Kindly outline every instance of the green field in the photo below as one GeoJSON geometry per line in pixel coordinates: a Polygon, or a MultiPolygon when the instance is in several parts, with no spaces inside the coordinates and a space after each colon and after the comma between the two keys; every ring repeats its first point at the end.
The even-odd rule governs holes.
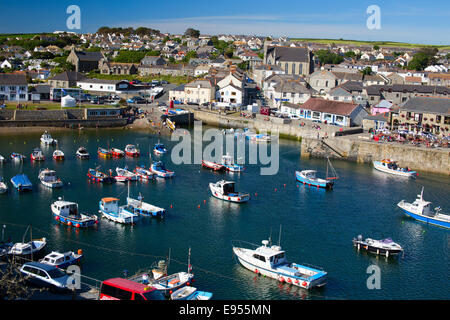
{"type": "Polygon", "coordinates": [[[89,77],[93,78],[111,80],[126,80],[130,81],[133,80],[139,80],[143,82],[150,82],[153,80],[160,80],[158,81],[164,80],[170,83],[179,85],[188,83],[196,78],[193,76],[174,76],[166,75],[168,76],[162,75],[147,76],[131,75],[112,75],[95,73],[93,74],[89,74],[89,77]]]}
{"type": "Polygon", "coordinates": [[[290,38],[290,41],[297,41],[317,43],[324,44],[332,44],[330,43],[338,44],[361,45],[368,45],[373,46],[377,45],[380,47],[399,47],[410,48],[431,47],[436,47],[439,49],[450,49],[450,45],[437,45],[415,44],[398,42],[388,41],[362,41],[356,40],[334,39],[326,39],[304,38],[290,38]]]}
{"type": "Polygon", "coordinates": [[[32,34],[0,34],[0,39],[12,38],[16,38],[18,37],[22,39],[31,39],[37,35],[47,34],[45,33],[36,33],[32,34]]]}

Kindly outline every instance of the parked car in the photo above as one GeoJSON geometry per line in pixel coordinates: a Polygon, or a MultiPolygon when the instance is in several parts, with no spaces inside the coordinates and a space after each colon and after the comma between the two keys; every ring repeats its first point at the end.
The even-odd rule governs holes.
{"type": "Polygon", "coordinates": [[[141,97],[137,96],[131,98],[125,101],[128,103],[132,103],[137,104],[147,103],[147,100],[141,97]]]}
{"type": "Polygon", "coordinates": [[[104,280],[101,285],[100,291],[99,300],[165,300],[165,299],[161,292],[157,290],[153,287],[140,283],[126,279],[120,278],[111,278],[113,279],[104,280]]]}
{"type": "Polygon", "coordinates": [[[69,276],[59,268],[42,263],[36,262],[27,262],[20,267],[20,272],[26,277],[28,282],[34,285],[41,287],[46,287],[53,291],[57,291],[64,292],[69,290],[67,284],[68,282],[69,276]]]}

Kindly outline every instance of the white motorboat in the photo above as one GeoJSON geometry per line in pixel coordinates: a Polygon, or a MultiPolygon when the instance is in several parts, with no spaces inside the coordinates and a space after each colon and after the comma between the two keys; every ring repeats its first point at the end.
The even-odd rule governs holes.
{"type": "Polygon", "coordinates": [[[242,172],[244,169],[244,167],[237,164],[233,162],[233,158],[228,154],[222,156],[222,164],[225,168],[227,171],[234,172],[242,172]]]}
{"type": "Polygon", "coordinates": [[[236,192],[234,187],[236,182],[221,180],[217,182],[209,184],[210,190],[213,196],[220,199],[232,202],[240,203],[248,201],[250,199],[250,195],[248,193],[244,193],[236,192]]]}
{"type": "Polygon", "coordinates": [[[410,170],[408,167],[403,168],[398,165],[396,161],[389,159],[384,159],[380,161],[373,161],[374,168],[378,170],[383,172],[392,174],[405,177],[416,177],[418,172],[410,170]]]}
{"type": "Polygon", "coordinates": [[[269,245],[270,241],[263,239],[261,247],[253,244],[246,244],[246,242],[238,241],[236,246],[233,243],[233,251],[241,265],[255,273],[270,277],[284,283],[288,283],[302,288],[309,289],[324,285],[326,280],[327,272],[315,267],[287,262],[285,251],[281,250],[281,246],[269,245]],[[251,246],[256,249],[245,248],[244,245],[251,246]]]}
{"type": "Polygon", "coordinates": [[[406,215],[411,217],[422,222],[435,225],[446,228],[450,228],[450,215],[440,213],[441,209],[440,207],[436,207],[433,212],[431,208],[431,202],[423,200],[423,187],[422,192],[413,203],[409,203],[403,200],[397,204],[403,211],[406,215]]]}
{"type": "Polygon", "coordinates": [[[88,159],[90,158],[90,154],[89,153],[85,147],[81,147],[77,149],[76,153],[76,157],[79,159],[88,159]]]}
{"type": "MultiPolygon", "coordinates": [[[[119,177],[119,179],[124,178],[126,178],[124,181],[130,180],[131,181],[136,181],[139,179],[138,175],[130,171],[129,171],[127,167],[123,168],[121,168],[117,167],[116,170],[117,177],[119,177]]],[[[122,180],[118,180],[121,181],[122,181],[122,180]]]]}
{"type": "Polygon", "coordinates": [[[80,213],[78,209],[78,204],[73,202],[65,201],[60,198],[58,200],[51,204],[51,211],[54,216],[55,220],[61,223],[69,226],[73,226],[77,228],[85,228],[94,226],[98,224],[98,217],[95,215],[91,215],[84,213],[80,213]]]}
{"type": "Polygon", "coordinates": [[[378,255],[384,255],[387,257],[397,255],[401,252],[403,252],[403,248],[398,244],[394,242],[391,238],[387,238],[382,240],[377,240],[370,238],[363,239],[362,235],[360,235],[352,240],[354,246],[359,250],[364,250],[368,252],[377,254],[378,255]]]}
{"type": "Polygon", "coordinates": [[[45,236],[44,238],[33,240],[29,242],[25,243],[26,242],[16,243],[14,244],[9,251],[8,254],[11,255],[23,257],[28,257],[32,255],[32,254],[36,254],[40,252],[46,245],[47,244],[45,236]]]}
{"type": "Polygon", "coordinates": [[[43,144],[46,145],[50,145],[57,144],[57,140],[52,138],[52,136],[46,130],[42,135],[40,139],[43,144]]]}
{"type": "Polygon", "coordinates": [[[38,176],[39,179],[44,186],[51,188],[58,188],[63,186],[63,181],[56,176],[56,172],[55,170],[47,169],[41,169],[38,176]]]}
{"type": "Polygon", "coordinates": [[[171,294],[170,299],[173,300],[210,300],[212,297],[212,293],[208,292],[202,291],[197,290],[197,288],[189,286],[185,286],[177,290],[171,294]]]}

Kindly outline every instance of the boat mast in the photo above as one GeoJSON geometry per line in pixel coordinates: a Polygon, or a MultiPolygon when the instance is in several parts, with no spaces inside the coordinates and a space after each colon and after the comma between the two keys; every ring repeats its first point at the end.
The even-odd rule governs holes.
{"type": "Polygon", "coordinates": [[[31,261],[33,261],[33,246],[32,231],[32,226],[30,223],[30,247],[31,257],[31,261]]]}
{"type": "Polygon", "coordinates": [[[279,236],[278,246],[280,246],[281,240],[281,233],[282,225],[280,225],[280,229],[279,236]]]}
{"type": "Polygon", "coordinates": [[[191,268],[190,261],[191,251],[191,247],[189,247],[188,258],[188,273],[189,273],[191,268]]]}

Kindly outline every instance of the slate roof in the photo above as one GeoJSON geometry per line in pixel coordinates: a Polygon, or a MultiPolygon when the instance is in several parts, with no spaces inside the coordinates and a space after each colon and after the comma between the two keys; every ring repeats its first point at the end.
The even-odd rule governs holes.
{"type": "Polygon", "coordinates": [[[310,53],[308,49],[303,47],[292,47],[274,46],[270,46],[267,50],[267,56],[273,52],[275,56],[275,60],[279,61],[298,62],[310,62],[310,53]]]}
{"type": "Polygon", "coordinates": [[[94,61],[98,62],[99,60],[103,58],[103,56],[101,52],[85,52],[75,51],[76,56],[77,56],[80,61],[88,62],[91,61],[91,62],[94,61]]]}
{"type": "Polygon", "coordinates": [[[405,102],[400,108],[400,110],[412,111],[415,112],[430,113],[443,114],[450,115],[450,98],[443,98],[421,97],[412,97],[405,102]]]}
{"type": "Polygon", "coordinates": [[[27,85],[27,83],[26,76],[21,74],[0,74],[0,84],[3,85],[27,85]]]}
{"type": "Polygon", "coordinates": [[[60,73],[49,79],[50,80],[69,81],[78,81],[85,80],[86,78],[84,75],[78,72],[74,71],[65,71],[61,73],[60,73]]]}
{"type": "Polygon", "coordinates": [[[403,92],[414,92],[426,94],[450,94],[450,88],[442,86],[437,86],[417,85],[397,84],[392,85],[377,85],[367,86],[366,89],[368,95],[379,95],[382,91],[403,92]]]}

